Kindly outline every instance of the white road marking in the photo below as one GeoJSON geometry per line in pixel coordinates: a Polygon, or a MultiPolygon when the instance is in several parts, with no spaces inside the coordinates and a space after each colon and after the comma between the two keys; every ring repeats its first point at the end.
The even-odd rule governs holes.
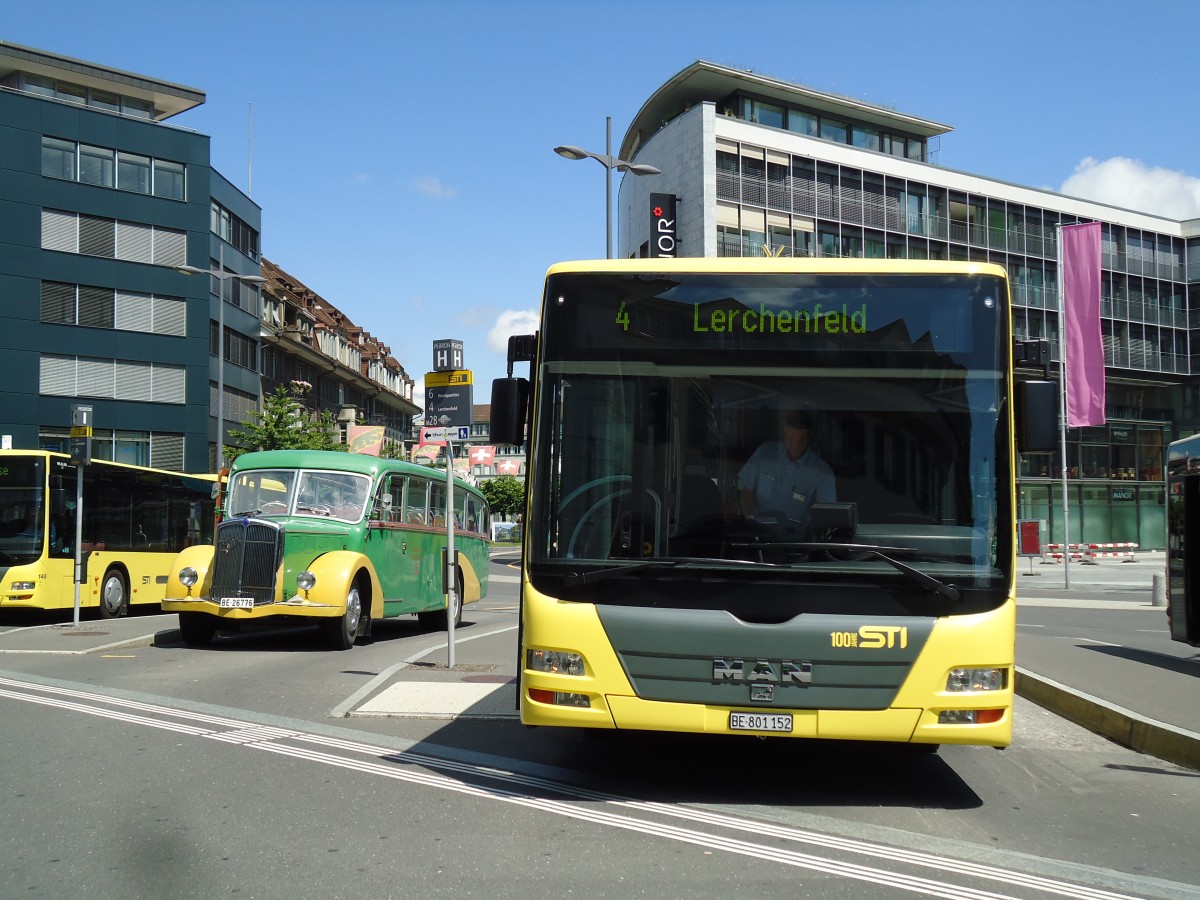
{"type": "Polygon", "coordinates": [[[322,735],[70,689],[0,678],[0,697],[228,742],[240,746],[469,796],[513,804],[569,818],[860,881],[901,888],[917,894],[957,900],[1012,900],[1008,895],[713,834],[595,807],[596,802],[618,809],[680,819],[712,827],[930,869],[1083,900],[1130,900],[1130,895],[958,859],[734,817],[700,809],[637,800],[487,766],[390,749],[322,735]],[[468,783],[456,776],[498,781],[499,787],[468,783]],[[365,760],[328,751],[371,756],[365,760]],[[574,799],[561,801],[543,795],[553,794],[574,799]],[[312,749],[313,744],[329,749],[312,749]]]}

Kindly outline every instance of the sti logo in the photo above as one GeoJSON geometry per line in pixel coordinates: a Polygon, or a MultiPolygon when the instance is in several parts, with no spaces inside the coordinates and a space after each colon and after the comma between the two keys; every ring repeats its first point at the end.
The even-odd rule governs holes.
{"type": "Polygon", "coordinates": [[[831,645],[836,648],[850,648],[871,649],[896,648],[905,649],[908,645],[908,630],[906,626],[873,626],[863,625],[855,632],[831,632],[831,645]]]}

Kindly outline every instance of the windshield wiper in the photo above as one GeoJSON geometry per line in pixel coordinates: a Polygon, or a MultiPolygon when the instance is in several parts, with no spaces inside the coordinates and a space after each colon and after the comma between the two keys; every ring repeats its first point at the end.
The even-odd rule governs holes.
{"type": "Polygon", "coordinates": [[[564,581],[567,585],[593,583],[621,575],[633,573],[653,568],[674,568],[680,566],[734,566],[744,568],[757,568],[762,567],[779,568],[776,564],[749,560],[712,557],[674,556],[670,557],[661,556],[642,559],[625,564],[619,564],[585,572],[569,572],[564,577],[564,581]]]}
{"type": "Polygon", "coordinates": [[[920,586],[952,602],[957,602],[961,595],[960,590],[894,558],[888,554],[917,552],[916,548],[906,547],[894,547],[866,544],[827,542],[776,542],[765,541],[740,543],[733,545],[763,550],[778,549],[859,553],[868,555],[888,564],[920,586]]]}
{"type": "Polygon", "coordinates": [[[262,511],[261,509],[252,509],[232,514],[234,518],[258,516],[262,511]]]}
{"type": "Polygon", "coordinates": [[[656,567],[673,567],[678,564],[676,560],[663,558],[651,558],[628,564],[610,566],[605,568],[582,572],[568,572],[564,577],[564,583],[568,585],[593,583],[620,575],[630,574],[656,567]]]}
{"type": "Polygon", "coordinates": [[[953,603],[960,599],[961,593],[958,588],[953,585],[945,583],[917,569],[899,561],[878,550],[868,549],[865,552],[890,565],[897,570],[919,585],[939,595],[953,603]]]}

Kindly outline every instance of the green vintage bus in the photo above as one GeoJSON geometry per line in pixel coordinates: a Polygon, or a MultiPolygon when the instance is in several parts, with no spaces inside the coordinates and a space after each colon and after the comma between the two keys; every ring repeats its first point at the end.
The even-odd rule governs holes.
{"type": "MultiPolygon", "coordinates": [[[[359,636],[369,636],[373,620],[414,614],[428,627],[448,628],[450,614],[444,553],[447,543],[447,486],[445,473],[431,468],[360,454],[323,451],[284,450],[247,453],[237,458],[230,474],[224,519],[217,526],[215,546],[191,546],[175,557],[163,602],[164,611],[178,613],[182,637],[189,646],[206,646],[218,631],[237,630],[244,624],[307,621],[321,626],[334,649],[349,649],[359,636]]],[[[480,491],[456,479],[452,493],[457,585],[452,621],[460,622],[463,604],[479,600],[487,593],[489,506],[480,491]]]]}

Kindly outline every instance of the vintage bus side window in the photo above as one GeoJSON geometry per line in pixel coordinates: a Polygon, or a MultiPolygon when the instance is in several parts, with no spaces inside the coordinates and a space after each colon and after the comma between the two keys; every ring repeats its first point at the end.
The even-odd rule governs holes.
{"type": "Polygon", "coordinates": [[[409,478],[408,484],[405,521],[409,524],[423,525],[427,524],[426,517],[426,506],[428,482],[420,478],[409,478]]]}

